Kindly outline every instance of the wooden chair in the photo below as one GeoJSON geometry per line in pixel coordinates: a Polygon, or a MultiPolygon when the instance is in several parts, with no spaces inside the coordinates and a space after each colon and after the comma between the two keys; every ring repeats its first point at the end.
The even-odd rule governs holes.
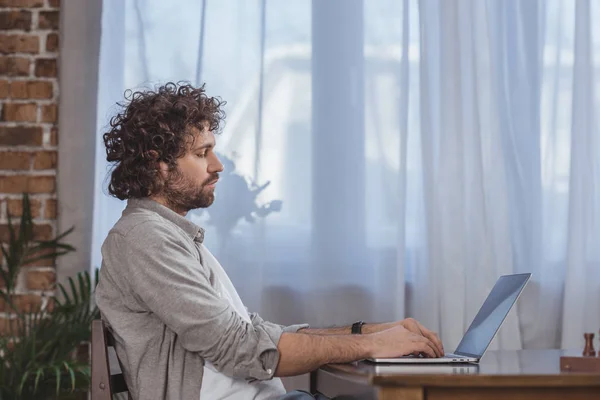
{"type": "Polygon", "coordinates": [[[127,388],[124,377],[116,359],[110,361],[108,347],[114,347],[114,339],[112,335],[101,320],[94,320],[92,323],[92,345],[91,368],[92,381],[91,394],[91,400],[112,400],[112,394],[127,392],[127,388]]]}

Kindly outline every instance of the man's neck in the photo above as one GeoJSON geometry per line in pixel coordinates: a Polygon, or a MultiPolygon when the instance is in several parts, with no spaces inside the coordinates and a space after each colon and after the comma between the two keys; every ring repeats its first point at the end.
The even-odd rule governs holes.
{"type": "Polygon", "coordinates": [[[183,216],[184,218],[189,210],[177,209],[178,208],[172,206],[163,196],[150,196],[149,198],[154,201],[170,209],[178,214],[183,216]]]}

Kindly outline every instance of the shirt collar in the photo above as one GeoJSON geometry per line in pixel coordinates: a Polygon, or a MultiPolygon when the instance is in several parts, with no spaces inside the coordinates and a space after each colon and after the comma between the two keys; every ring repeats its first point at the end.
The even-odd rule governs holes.
{"type": "Polygon", "coordinates": [[[127,209],[140,208],[154,212],[178,226],[188,234],[194,241],[203,243],[205,230],[179,214],[157,202],[148,198],[133,198],[127,200],[127,209]]]}

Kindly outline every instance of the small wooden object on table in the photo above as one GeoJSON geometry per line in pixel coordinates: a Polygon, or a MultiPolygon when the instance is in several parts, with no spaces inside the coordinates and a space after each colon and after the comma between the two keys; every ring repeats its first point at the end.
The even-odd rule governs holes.
{"type": "Polygon", "coordinates": [[[564,356],[560,357],[560,365],[561,371],[568,372],[585,372],[600,373],[600,350],[597,357],[593,345],[594,333],[585,333],[584,336],[586,342],[582,356],[578,357],[568,356],[564,356]]]}

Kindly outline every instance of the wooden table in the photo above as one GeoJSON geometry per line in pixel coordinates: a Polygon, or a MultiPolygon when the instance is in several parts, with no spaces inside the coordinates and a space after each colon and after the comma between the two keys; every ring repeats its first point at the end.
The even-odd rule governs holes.
{"type": "Polygon", "coordinates": [[[528,399],[563,400],[600,399],[600,374],[560,372],[560,355],[581,355],[580,351],[542,350],[522,350],[520,351],[489,351],[483,358],[479,365],[468,364],[426,365],[376,365],[366,362],[325,366],[311,374],[311,389],[330,397],[346,394],[352,395],[357,399],[368,399],[439,400],[443,399],[460,400],[476,399],[493,400],[507,399],[516,400],[528,399]]]}

